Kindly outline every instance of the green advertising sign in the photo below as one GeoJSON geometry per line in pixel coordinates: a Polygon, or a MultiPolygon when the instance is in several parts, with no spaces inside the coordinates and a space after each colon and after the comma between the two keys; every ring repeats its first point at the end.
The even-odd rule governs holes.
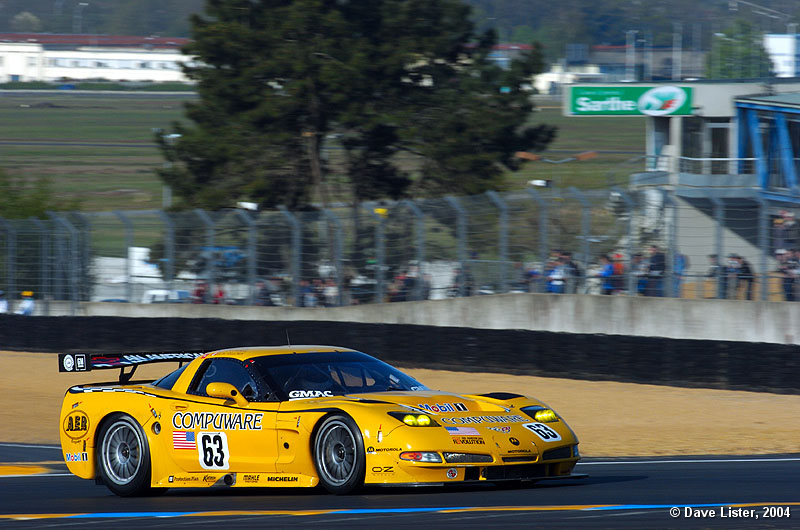
{"type": "Polygon", "coordinates": [[[615,87],[575,86],[570,87],[568,115],[578,116],[603,115],[646,115],[653,116],[676,115],[692,115],[692,88],[667,86],[619,86],[615,87]]]}

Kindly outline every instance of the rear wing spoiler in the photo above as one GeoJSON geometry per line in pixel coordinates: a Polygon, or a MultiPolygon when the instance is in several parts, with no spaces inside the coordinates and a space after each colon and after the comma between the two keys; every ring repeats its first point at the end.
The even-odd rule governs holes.
{"type": "Polygon", "coordinates": [[[152,363],[177,362],[181,365],[185,362],[190,362],[208,351],[181,351],[177,352],[151,352],[114,354],[76,353],[58,353],[59,372],[88,372],[94,370],[120,368],[119,383],[128,382],[131,378],[139,365],[152,363]],[[127,367],[131,368],[129,372],[124,372],[127,367]]]}

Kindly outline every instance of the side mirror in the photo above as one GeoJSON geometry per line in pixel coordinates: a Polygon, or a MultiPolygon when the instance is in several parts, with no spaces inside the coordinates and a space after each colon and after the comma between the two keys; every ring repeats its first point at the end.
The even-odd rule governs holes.
{"type": "Polygon", "coordinates": [[[250,402],[231,384],[222,382],[212,382],[206,386],[206,394],[211,397],[219,398],[234,401],[236,405],[244,407],[250,402]]]}

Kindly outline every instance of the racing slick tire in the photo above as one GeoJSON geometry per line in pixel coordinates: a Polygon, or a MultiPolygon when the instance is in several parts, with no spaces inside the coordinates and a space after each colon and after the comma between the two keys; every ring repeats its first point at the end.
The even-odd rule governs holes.
{"type": "Polygon", "coordinates": [[[314,438],[313,453],[315,465],[321,484],[329,493],[340,494],[349,494],[363,485],[365,476],[365,454],[362,436],[360,430],[354,421],[349,416],[341,414],[334,414],[324,419],[320,425],[314,438]]]}
{"type": "Polygon", "coordinates": [[[149,445],[145,434],[138,422],[127,414],[118,413],[110,416],[104,423],[99,434],[97,446],[98,450],[97,461],[98,473],[104,484],[114,493],[120,496],[131,496],[142,495],[150,492],[150,483],[151,471],[149,445]]]}

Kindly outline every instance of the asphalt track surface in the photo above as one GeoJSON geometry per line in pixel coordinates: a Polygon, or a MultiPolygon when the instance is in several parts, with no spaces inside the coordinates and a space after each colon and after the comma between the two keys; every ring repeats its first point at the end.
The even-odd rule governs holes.
{"type": "Polygon", "coordinates": [[[159,497],[118,498],[104,487],[68,474],[58,447],[0,443],[0,526],[20,528],[63,527],[170,528],[184,526],[208,528],[221,526],[299,528],[315,525],[326,528],[426,527],[463,528],[555,526],[559,527],[628,528],[779,528],[800,527],[800,454],[744,457],[689,457],[658,459],[588,459],[579,464],[576,472],[590,474],[588,479],[537,483],[526,487],[506,487],[489,484],[476,486],[421,488],[372,488],[355,495],[333,496],[316,489],[281,489],[171,490],[159,497]],[[32,465],[38,466],[39,474],[28,474],[32,465]]]}

